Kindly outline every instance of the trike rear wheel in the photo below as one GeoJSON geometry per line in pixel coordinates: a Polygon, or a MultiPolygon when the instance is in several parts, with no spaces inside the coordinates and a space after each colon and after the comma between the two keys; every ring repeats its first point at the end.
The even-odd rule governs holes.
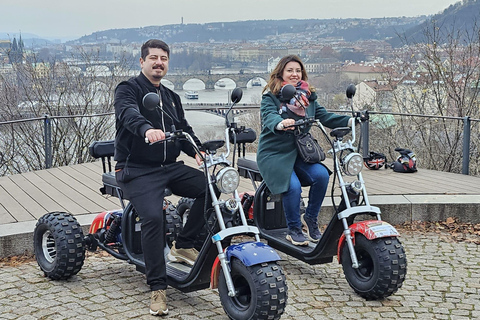
{"type": "Polygon", "coordinates": [[[46,276],[54,280],[65,279],[69,278],[79,272],[83,265],[85,257],[85,246],[83,232],[81,226],[71,214],[62,212],[53,212],[43,215],[37,222],[34,232],[34,252],[37,263],[46,276]]]}

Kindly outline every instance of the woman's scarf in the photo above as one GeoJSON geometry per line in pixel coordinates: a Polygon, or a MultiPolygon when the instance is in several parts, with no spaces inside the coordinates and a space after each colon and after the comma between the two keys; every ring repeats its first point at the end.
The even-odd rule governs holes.
{"type": "MultiPolygon", "coordinates": [[[[286,105],[288,109],[297,115],[304,117],[306,115],[305,110],[309,105],[309,98],[311,94],[308,83],[300,79],[296,86],[296,94],[286,105]]],[[[285,81],[283,85],[287,84],[285,81]]]]}

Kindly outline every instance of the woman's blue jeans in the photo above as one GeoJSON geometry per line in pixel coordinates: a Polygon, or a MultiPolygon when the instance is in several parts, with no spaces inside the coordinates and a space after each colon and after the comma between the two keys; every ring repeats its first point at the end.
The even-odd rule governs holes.
{"type": "Polygon", "coordinates": [[[301,228],[302,224],[300,218],[300,204],[302,189],[301,190],[302,185],[306,186],[310,186],[309,193],[308,205],[306,209],[305,215],[313,221],[317,221],[319,212],[328,187],[329,173],[326,167],[320,164],[309,164],[302,161],[301,158],[297,157],[290,180],[289,189],[282,194],[282,201],[286,219],[287,225],[290,230],[301,228]]]}

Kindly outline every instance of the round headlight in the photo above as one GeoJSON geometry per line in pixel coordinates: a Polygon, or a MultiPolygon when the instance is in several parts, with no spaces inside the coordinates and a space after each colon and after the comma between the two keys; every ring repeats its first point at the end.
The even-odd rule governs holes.
{"type": "Polygon", "coordinates": [[[352,176],[356,175],[361,172],[361,171],[363,167],[363,157],[358,153],[350,153],[344,158],[343,163],[343,170],[346,175],[352,176]]]}
{"type": "Polygon", "coordinates": [[[232,193],[237,189],[240,182],[239,175],[238,171],[236,170],[232,167],[226,167],[219,171],[217,175],[217,186],[220,191],[221,192],[227,194],[232,193]]]}

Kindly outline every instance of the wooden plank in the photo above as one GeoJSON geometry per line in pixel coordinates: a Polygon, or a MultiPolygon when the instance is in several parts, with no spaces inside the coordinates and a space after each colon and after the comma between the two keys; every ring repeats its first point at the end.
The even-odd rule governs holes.
{"type": "Polygon", "coordinates": [[[81,199],[79,202],[80,196],[72,188],[67,185],[54,175],[50,174],[50,169],[45,170],[34,171],[35,175],[30,176],[30,180],[36,184],[42,186],[42,188],[49,188],[48,193],[51,197],[55,201],[63,206],[69,212],[73,214],[79,214],[90,213],[87,209],[79,203],[85,199],[81,199]]]}
{"type": "Polygon", "coordinates": [[[32,213],[32,215],[38,218],[42,215],[48,212],[57,211],[65,211],[66,209],[61,206],[57,203],[47,194],[36,186],[25,177],[29,175],[28,174],[32,175],[34,173],[30,172],[30,173],[19,174],[10,176],[10,178],[19,188],[23,190],[26,195],[28,195],[45,210],[42,212],[36,213],[32,213]]]}
{"type": "Polygon", "coordinates": [[[101,181],[101,175],[98,175],[98,180],[95,182],[88,177],[79,173],[78,171],[73,168],[69,167],[63,167],[61,168],[57,168],[58,171],[54,173],[61,179],[61,180],[70,185],[75,186],[75,190],[79,191],[85,196],[91,199],[96,203],[101,206],[105,206],[112,205],[113,202],[108,198],[101,194],[100,189],[103,185],[101,181]]]}
{"type": "Polygon", "coordinates": [[[81,170],[84,174],[95,180],[97,175],[101,175],[103,172],[101,161],[94,161],[96,162],[92,162],[75,165],[82,169],[81,170]]]}
{"type": "Polygon", "coordinates": [[[101,177],[101,173],[93,177],[85,173],[87,170],[79,165],[75,165],[73,166],[68,166],[58,167],[58,169],[71,177],[77,181],[90,189],[95,192],[98,192],[100,187],[102,186],[101,177]]]}
{"type": "Polygon", "coordinates": [[[101,203],[105,205],[111,205],[111,203],[106,204],[102,201],[106,200],[99,193],[95,193],[77,181],[56,168],[39,171],[37,173],[40,178],[47,180],[51,180],[56,179],[55,187],[67,197],[84,209],[85,212],[93,213],[105,211],[105,207],[101,203]]]}
{"type": "MultiPolygon", "coordinates": [[[[18,222],[3,206],[0,202],[0,224],[6,224],[11,223],[18,222]]],[[[0,195],[2,192],[2,190],[0,190],[0,195]]],[[[3,199],[3,194],[2,196],[0,199],[3,199]]],[[[4,200],[0,201],[3,202],[3,201],[4,200]]]]}
{"type": "Polygon", "coordinates": [[[63,210],[70,213],[75,214],[80,214],[87,213],[85,209],[81,207],[71,199],[64,194],[58,186],[59,182],[55,177],[49,176],[50,179],[47,180],[41,176],[45,175],[45,170],[40,170],[37,172],[30,172],[23,174],[24,177],[39,189],[45,194],[53,201],[53,206],[51,202],[47,210],[54,211],[63,210]]]}
{"type": "Polygon", "coordinates": [[[110,196],[102,195],[99,189],[103,186],[101,182],[101,175],[98,175],[98,181],[94,181],[94,180],[78,171],[78,166],[69,166],[67,167],[59,167],[58,169],[66,175],[70,177],[89,190],[84,192],[87,196],[87,193],[92,196],[92,199],[101,206],[108,208],[112,207],[120,206],[120,202],[117,198],[110,196]],[[101,197],[101,201],[98,197],[101,197]]]}
{"type": "Polygon", "coordinates": [[[43,213],[44,211],[42,207],[32,199],[29,195],[24,193],[14,182],[9,179],[0,179],[0,189],[5,191],[0,193],[3,193],[2,198],[2,204],[7,211],[13,216],[16,221],[25,221],[34,220],[36,217],[32,215],[32,212],[38,212],[43,213]]]}

